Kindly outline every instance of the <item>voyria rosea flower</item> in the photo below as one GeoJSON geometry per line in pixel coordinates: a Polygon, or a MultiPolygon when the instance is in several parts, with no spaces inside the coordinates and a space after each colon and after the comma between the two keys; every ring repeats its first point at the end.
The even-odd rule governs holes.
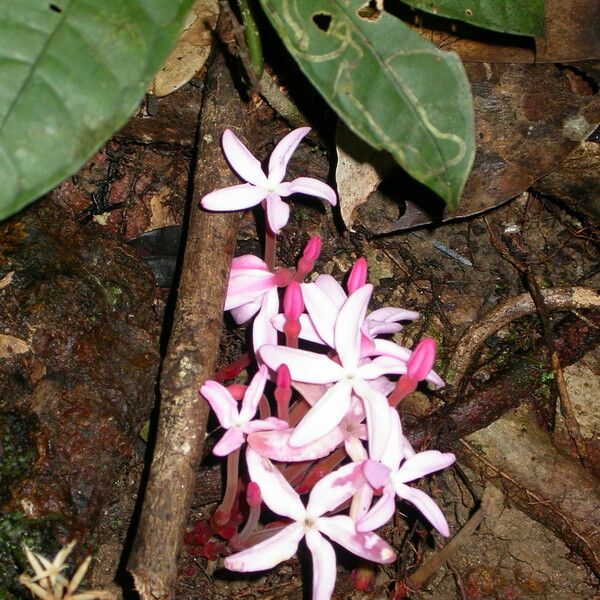
{"type": "Polygon", "coordinates": [[[337,201],[336,192],[325,183],[311,177],[301,177],[289,182],[283,182],[288,162],[300,142],[309,131],[310,127],[303,127],[294,130],[285,136],[277,145],[271,154],[268,166],[268,175],[265,175],[260,163],[230,129],[225,130],[222,139],[223,151],[231,167],[246,183],[231,186],[211,192],[201,199],[202,208],[213,211],[231,211],[247,209],[261,203],[265,209],[269,226],[273,233],[278,234],[289,220],[290,207],[281,199],[295,193],[301,193],[317,197],[335,205],[337,201]]]}

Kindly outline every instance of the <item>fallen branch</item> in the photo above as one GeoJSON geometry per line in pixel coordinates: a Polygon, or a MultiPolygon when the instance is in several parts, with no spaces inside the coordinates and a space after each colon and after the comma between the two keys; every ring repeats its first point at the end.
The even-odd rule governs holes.
{"type": "Polygon", "coordinates": [[[142,599],[170,599],[177,575],[176,560],[190,506],[205,435],[208,405],[197,393],[201,384],[215,372],[225,290],[239,222],[239,213],[207,213],[198,209],[197,200],[207,192],[235,183],[234,176],[223,158],[219,142],[225,124],[244,140],[251,121],[236,91],[222,54],[216,51],[205,81],[205,93],[200,122],[200,140],[194,183],[194,192],[173,328],[162,370],[160,389],[161,403],[156,445],[138,529],[128,567],[142,599]]]}
{"type": "MultiPolygon", "coordinates": [[[[541,325],[542,332],[554,374],[555,381],[560,400],[560,409],[564,419],[567,430],[576,447],[579,456],[585,466],[590,466],[591,462],[571,401],[565,380],[562,366],[555,347],[553,329],[542,293],[536,278],[529,265],[519,259],[495,233],[489,224],[488,220],[484,217],[485,222],[489,232],[492,243],[500,255],[507,261],[514,266],[525,279],[528,289],[536,308],[541,325]]],[[[556,409],[555,404],[550,412],[550,429],[554,431],[556,409]]]]}
{"type": "MultiPolygon", "coordinates": [[[[536,310],[535,304],[529,293],[525,293],[513,298],[510,298],[493,309],[467,329],[455,349],[448,368],[446,379],[459,392],[465,385],[464,377],[467,371],[485,340],[492,335],[513,321],[526,315],[535,314],[536,310]]],[[[580,310],[593,308],[600,309],[600,295],[597,290],[584,287],[571,287],[567,288],[557,288],[540,291],[547,310],[580,310]]]]}
{"type": "MultiPolygon", "coordinates": [[[[545,348],[538,348],[514,357],[511,366],[456,401],[445,405],[436,411],[415,422],[405,419],[404,428],[410,441],[417,447],[421,448],[431,445],[436,448],[445,449],[453,449],[459,439],[488,426],[510,410],[517,407],[524,401],[532,398],[540,384],[539,363],[545,359],[545,348]]],[[[568,318],[555,326],[555,341],[562,365],[568,366],[578,360],[592,347],[600,341],[600,315],[596,310],[588,319],[568,318]]],[[[477,334],[484,328],[485,324],[478,324],[477,334]]],[[[504,306],[513,307],[512,302],[504,306]]],[[[531,301],[530,308],[535,310],[531,301]]],[[[568,305],[562,304],[563,310],[568,305]]]]}

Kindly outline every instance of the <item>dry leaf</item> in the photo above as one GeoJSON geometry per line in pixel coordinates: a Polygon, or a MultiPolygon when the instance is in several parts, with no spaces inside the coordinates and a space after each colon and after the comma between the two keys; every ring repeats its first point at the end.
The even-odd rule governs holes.
{"type": "Polygon", "coordinates": [[[4,277],[0,278],[0,290],[1,290],[8,286],[12,283],[12,279],[14,274],[14,271],[10,271],[12,272],[7,273],[4,277]]]}
{"type": "Polygon", "coordinates": [[[28,343],[23,340],[7,334],[0,334],[0,358],[9,358],[16,354],[22,354],[30,351],[30,347],[28,343]]]}
{"type": "Polygon", "coordinates": [[[466,68],[473,91],[476,127],[477,150],[473,168],[460,201],[458,211],[444,212],[443,202],[422,189],[410,190],[407,184],[397,186],[398,192],[390,202],[399,207],[398,199],[406,202],[406,210],[401,217],[389,218],[380,202],[367,203],[361,211],[361,222],[373,233],[382,234],[415,226],[476,214],[505,202],[525,191],[536,181],[551,172],[592,133],[600,120],[600,97],[579,94],[564,70],[553,65],[513,65],[469,63],[466,68]]]}
{"type": "MultiPolygon", "coordinates": [[[[437,46],[445,50],[457,52],[464,61],[515,63],[533,63],[570,62],[600,59],[600,13],[598,0],[545,0],[545,11],[546,33],[544,37],[536,39],[487,31],[458,22],[419,13],[416,22],[411,24],[415,30],[437,46]]],[[[407,13],[414,18],[416,13],[407,13]]]]}
{"type": "Polygon", "coordinates": [[[189,12],[177,44],[169,56],[167,60],[150,85],[148,91],[158,97],[165,96],[177,90],[190,80],[201,69],[209,55],[212,43],[212,31],[215,25],[219,10],[219,0],[196,0],[189,12]]]}
{"type": "Polygon", "coordinates": [[[384,175],[394,168],[395,163],[393,159],[388,153],[376,150],[353,133],[342,121],[338,121],[336,132],[336,146],[337,156],[336,179],[340,210],[342,218],[347,228],[352,232],[352,214],[356,207],[365,202],[370,194],[377,188],[384,175]]]}

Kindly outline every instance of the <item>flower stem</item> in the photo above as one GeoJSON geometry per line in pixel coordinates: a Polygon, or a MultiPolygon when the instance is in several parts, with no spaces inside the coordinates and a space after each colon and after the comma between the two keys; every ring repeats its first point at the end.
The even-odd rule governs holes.
{"type": "Polygon", "coordinates": [[[239,458],[240,452],[239,448],[230,453],[227,458],[226,488],[222,502],[217,508],[213,516],[213,521],[217,526],[221,526],[229,522],[231,515],[231,511],[235,501],[238,485],[239,458]]]}
{"type": "Polygon", "coordinates": [[[220,383],[234,378],[250,365],[253,359],[250,353],[247,352],[232,362],[218,369],[214,376],[214,380],[220,383]]]}
{"type": "Polygon", "coordinates": [[[271,229],[267,218],[266,207],[264,208],[265,218],[265,250],[264,259],[267,266],[269,270],[273,271],[275,267],[276,252],[277,236],[271,229]]]}

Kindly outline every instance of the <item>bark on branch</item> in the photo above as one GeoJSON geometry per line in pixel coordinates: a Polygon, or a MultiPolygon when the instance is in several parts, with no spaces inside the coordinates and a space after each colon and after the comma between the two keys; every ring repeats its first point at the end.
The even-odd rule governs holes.
{"type": "Polygon", "coordinates": [[[250,120],[235,88],[222,53],[216,51],[205,81],[205,93],[200,120],[199,145],[190,218],[173,328],[162,370],[160,386],[161,403],[156,445],[138,529],[128,567],[134,578],[136,588],[143,599],[169,599],[176,579],[176,560],[186,519],[189,511],[205,434],[208,406],[198,393],[201,383],[213,375],[217,359],[225,290],[239,222],[239,213],[208,213],[198,209],[197,200],[207,192],[236,182],[222,155],[219,143],[224,126],[233,129],[242,140],[248,141],[244,131],[249,127],[250,120]]]}

